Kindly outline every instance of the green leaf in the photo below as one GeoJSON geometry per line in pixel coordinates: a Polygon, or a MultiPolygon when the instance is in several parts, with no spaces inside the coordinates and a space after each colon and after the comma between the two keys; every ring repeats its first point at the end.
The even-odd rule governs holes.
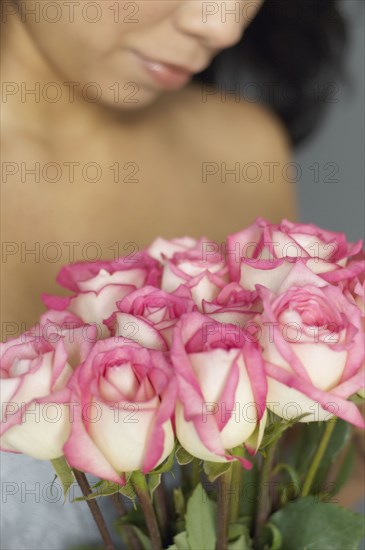
{"type": "Polygon", "coordinates": [[[96,487],[96,491],[94,491],[86,497],[78,497],[72,500],[74,502],[84,501],[87,500],[92,500],[101,497],[106,497],[111,496],[121,491],[122,488],[121,485],[109,481],[103,480],[101,482],[93,486],[96,487]]]}
{"type": "Polygon", "coordinates": [[[178,549],[179,550],[189,550],[190,548],[188,541],[187,534],[187,532],[185,531],[178,534],[174,537],[174,541],[178,549]]]}
{"type": "Polygon", "coordinates": [[[174,540],[175,544],[173,546],[169,546],[169,550],[191,550],[191,548],[189,545],[186,531],[184,531],[174,536],[174,540]]]}
{"type": "Polygon", "coordinates": [[[120,492],[125,496],[130,499],[133,503],[135,506],[135,501],[137,500],[137,496],[134,489],[131,479],[132,474],[128,473],[127,475],[126,473],[126,484],[122,487],[120,487],[120,492]]]}
{"type": "Polygon", "coordinates": [[[252,549],[252,547],[248,529],[246,526],[240,523],[229,524],[228,539],[229,542],[228,547],[229,550],[248,550],[252,549]]]}
{"type": "Polygon", "coordinates": [[[154,473],[152,474],[148,474],[147,483],[148,483],[148,487],[151,497],[152,498],[153,498],[153,494],[154,492],[160,484],[161,482],[161,473],[154,473]]]}
{"type": "Polygon", "coordinates": [[[357,405],[361,405],[364,403],[365,397],[365,389],[361,389],[363,390],[360,390],[349,398],[347,398],[357,405]]]}
{"type": "Polygon", "coordinates": [[[95,491],[89,496],[86,498],[89,500],[99,497],[105,497],[110,496],[117,493],[121,491],[121,485],[108,481],[103,480],[101,484],[97,486],[96,491],[95,491]]]}
{"type": "Polygon", "coordinates": [[[194,457],[189,453],[180,445],[178,445],[175,454],[177,461],[179,465],[186,465],[190,463],[193,459],[194,457]]]}
{"type": "Polygon", "coordinates": [[[275,415],[274,413],[270,412],[266,427],[265,432],[260,445],[259,450],[265,455],[264,449],[272,443],[281,437],[282,434],[289,428],[295,425],[302,419],[309,415],[307,413],[303,414],[293,419],[289,420],[285,420],[275,415]]]}
{"type": "Polygon", "coordinates": [[[175,451],[172,451],[168,457],[157,467],[153,470],[151,472],[152,474],[165,473],[169,471],[173,468],[175,455],[175,451]]]}
{"type": "Polygon", "coordinates": [[[283,470],[287,472],[291,480],[291,484],[284,483],[279,487],[280,493],[280,499],[281,505],[285,505],[288,500],[293,500],[299,497],[298,492],[301,491],[301,481],[299,476],[295,469],[289,464],[279,463],[273,470],[271,475],[274,476],[278,473],[283,470]],[[291,497],[290,490],[293,491],[294,489],[294,498],[291,497]]]}
{"type": "Polygon", "coordinates": [[[277,527],[282,536],[281,550],[307,550],[311,549],[352,550],[357,549],[365,531],[363,516],[331,503],[318,502],[318,498],[309,496],[287,505],[270,517],[269,523],[277,527]]]}
{"type": "Polygon", "coordinates": [[[216,504],[209,499],[200,482],[195,489],[187,504],[186,523],[186,527],[189,546],[193,549],[206,550],[215,550],[216,538],[216,504]]]}
{"type": "Polygon", "coordinates": [[[359,395],[364,401],[365,399],[365,388],[363,388],[357,392],[358,397],[359,395]]]}
{"type": "Polygon", "coordinates": [[[203,466],[204,471],[210,481],[213,482],[228,471],[232,466],[232,462],[214,462],[204,461],[203,466]]]}
{"type": "Polygon", "coordinates": [[[230,523],[229,526],[228,535],[228,539],[229,541],[233,541],[242,535],[246,533],[247,529],[242,523],[230,523]]]}
{"type": "Polygon", "coordinates": [[[52,465],[55,471],[57,476],[60,479],[62,486],[65,499],[67,495],[71,486],[75,481],[74,475],[64,456],[51,460],[52,465]]]}
{"type": "Polygon", "coordinates": [[[134,502],[137,498],[131,483],[129,480],[130,474],[126,476],[126,484],[122,486],[116,483],[109,481],[103,480],[94,485],[95,490],[89,496],[85,497],[78,497],[72,500],[74,502],[84,501],[87,500],[92,500],[101,497],[108,497],[113,495],[119,492],[134,502]]]}
{"type": "Polygon", "coordinates": [[[92,484],[93,483],[90,483],[90,487],[93,488],[93,489],[98,487],[103,484],[104,480],[99,480],[99,481],[92,484]]]}
{"type": "Polygon", "coordinates": [[[267,523],[264,527],[271,531],[272,536],[272,540],[271,545],[268,550],[281,550],[282,544],[282,536],[280,531],[275,525],[271,523],[267,523]]]}
{"type": "Polygon", "coordinates": [[[228,550],[248,550],[252,549],[251,542],[250,544],[249,540],[246,535],[241,535],[237,540],[228,544],[228,550]]]}
{"type": "Polygon", "coordinates": [[[256,454],[261,445],[262,439],[264,435],[270,416],[267,409],[265,409],[264,413],[257,425],[253,433],[247,438],[245,442],[245,446],[242,445],[243,449],[250,449],[256,454]]]}

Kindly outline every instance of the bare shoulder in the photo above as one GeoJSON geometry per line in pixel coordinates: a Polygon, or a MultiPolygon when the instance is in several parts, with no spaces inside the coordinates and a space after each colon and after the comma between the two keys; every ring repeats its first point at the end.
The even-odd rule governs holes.
{"type": "Polygon", "coordinates": [[[220,92],[208,95],[201,85],[194,83],[187,88],[181,98],[181,118],[179,127],[185,136],[186,147],[192,146],[195,150],[199,151],[202,158],[214,160],[219,166],[218,176],[223,177],[228,184],[232,180],[231,193],[236,195],[237,200],[250,200],[252,204],[256,204],[261,215],[265,216],[265,210],[272,221],[286,217],[293,220],[297,219],[297,211],[294,180],[291,170],[292,154],[289,136],[282,122],[269,108],[257,103],[250,103],[246,101],[236,102],[234,97],[229,96],[224,98],[220,92]],[[224,171],[227,167],[227,178],[224,178],[224,171]],[[234,181],[243,185],[233,185],[234,181]]]}
{"type": "Polygon", "coordinates": [[[184,90],[180,98],[180,102],[183,109],[185,122],[185,129],[190,131],[193,124],[195,130],[194,134],[208,139],[207,143],[212,146],[218,143],[235,152],[242,151],[243,147],[247,150],[258,155],[281,156],[291,157],[290,141],[286,130],[278,117],[267,107],[261,104],[242,100],[237,102],[233,96],[225,95],[216,90],[212,93],[199,83],[193,83],[184,90]]]}

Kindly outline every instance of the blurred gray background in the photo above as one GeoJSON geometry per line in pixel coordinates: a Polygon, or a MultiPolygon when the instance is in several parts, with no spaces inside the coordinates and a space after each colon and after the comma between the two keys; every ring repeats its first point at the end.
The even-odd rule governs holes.
{"type": "Polygon", "coordinates": [[[302,167],[302,175],[297,184],[301,222],[314,223],[324,228],[344,232],[350,240],[354,241],[364,237],[365,226],[364,165],[365,138],[364,119],[364,4],[363,0],[343,0],[343,12],[348,20],[350,40],[346,66],[351,79],[351,90],[346,89],[341,85],[334,97],[338,101],[328,105],[328,111],[317,133],[296,150],[295,160],[302,167]]]}

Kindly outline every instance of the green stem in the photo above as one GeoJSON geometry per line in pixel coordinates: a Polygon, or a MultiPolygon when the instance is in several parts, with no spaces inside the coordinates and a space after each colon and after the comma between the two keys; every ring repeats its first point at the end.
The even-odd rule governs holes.
{"type": "Polygon", "coordinates": [[[218,479],[217,526],[217,550],[227,550],[228,546],[228,528],[229,522],[230,500],[230,491],[232,475],[232,467],[222,475],[218,479]]]}
{"type": "Polygon", "coordinates": [[[270,513],[272,505],[270,491],[270,481],[276,448],[279,438],[276,438],[266,449],[266,456],[262,468],[260,478],[258,496],[258,505],[256,514],[255,537],[257,541],[261,528],[265,523],[270,513]]]}
{"type": "Polygon", "coordinates": [[[312,485],[318,469],[325,452],[333,431],[336,424],[337,418],[335,417],[327,422],[324,432],[319,445],[317,449],[310,467],[307,473],[303,486],[301,496],[304,497],[309,495],[311,490],[312,485]]]}
{"type": "Polygon", "coordinates": [[[150,496],[149,491],[145,477],[141,472],[137,471],[132,473],[131,481],[137,495],[145,518],[151,541],[154,550],[162,550],[162,543],[157,520],[150,496]]]}
{"type": "Polygon", "coordinates": [[[181,477],[181,489],[183,493],[184,494],[188,494],[191,490],[192,487],[191,470],[188,465],[179,465],[179,469],[181,477]]]}
{"type": "Polygon", "coordinates": [[[193,461],[191,463],[191,489],[192,487],[193,491],[200,481],[200,468],[201,468],[200,464],[200,460],[194,457],[193,461]]]}
{"type": "MultiPolygon", "coordinates": [[[[86,501],[101,535],[104,544],[105,550],[115,550],[112,540],[103,516],[101,512],[98,503],[93,499],[91,500],[86,500],[86,501]]],[[[84,497],[88,497],[92,492],[90,486],[84,473],[75,469],[73,471],[77,482],[79,485],[84,497]]]]}
{"type": "Polygon", "coordinates": [[[169,536],[169,518],[167,502],[166,494],[165,489],[163,482],[163,476],[162,474],[161,483],[156,489],[153,496],[153,501],[159,526],[164,540],[165,542],[169,536]]]}
{"type": "Polygon", "coordinates": [[[231,489],[230,508],[230,512],[229,516],[230,520],[230,523],[234,523],[238,520],[240,513],[240,498],[242,486],[243,468],[240,462],[236,460],[232,464],[231,489]]]}

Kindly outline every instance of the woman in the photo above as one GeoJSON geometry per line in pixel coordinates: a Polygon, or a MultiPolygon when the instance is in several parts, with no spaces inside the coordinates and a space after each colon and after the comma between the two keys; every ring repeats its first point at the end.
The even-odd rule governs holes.
{"type": "MultiPolygon", "coordinates": [[[[158,235],[166,237],[204,235],[219,242],[260,215],[275,222],[284,217],[295,220],[296,212],[290,147],[304,139],[314,129],[327,94],[326,82],[334,78],[346,34],[334,0],[243,0],[237,1],[163,0],[55,2],[25,0],[2,0],[3,160],[2,195],[3,203],[2,340],[13,337],[35,323],[42,309],[39,294],[59,292],[53,280],[61,265],[73,261],[115,257],[142,249],[158,235]]],[[[81,533],[78,525],[83,509],[69,506],[61,511],[70,521],[67,535],[56,525],[51,537],[44,539],[38,518],[26,543],[22,532],[15,537],[12,516],[8,533],[14,547],[59,548],[70,542],[71,533],[81,533]]],[[[37,507],[21,514],[31,519],[36,511],[55,521],[55,510],[41,497],[37,507]]],[[[29,484],[42,478],[34,461],[28,461],[29,484]]],[[[15,470],[5,474],[11,483],[26,457],[11,457],[15,470]]],[[[50,476],[40,464],[45,482],[50,476]]]]}
{"type": "Polygon", "coordinates": [[[322,2],[296,1],[296,8],[286,1],[205,2],[188,0],[106,1],[73,3],[2,0],[3,151],[3,256],[3,319],[7,321],[5,338],[35,323],[41,310],[39,293],[56,291],[54,280],[60,266],[71,261],[118,256],[144,247],[158,234],[167,238],[189,234],[193,236],[205,235],[219,241],[260,215],[276,221],[284,217],[295,219],[294,175],[290,172],[291,142],[298,142],[313,127],[318,109],[324,102],[310,91],[314,82],[321,95],[326,92],[319,69],[326,69],[325,79],[331,77],[331,64],[343,37],[342,24],[333,0],[322,2]],[[278,113],[257,102],[266,95],[278,113]],[[242,63],[247,67],[241,85],[238,72],[242,63]],[[301,96],[294,101],[289,98],[292,90],[301,96]],[[218,66],[231,67],[231,73],[221,72],[218,66]],[[215,57],[227,47],[226,57],[215,57]],[[208,68],[196,78],[194,74],[208,68]],[[249,76],[255,68],[258,75],[249,76]]]}

